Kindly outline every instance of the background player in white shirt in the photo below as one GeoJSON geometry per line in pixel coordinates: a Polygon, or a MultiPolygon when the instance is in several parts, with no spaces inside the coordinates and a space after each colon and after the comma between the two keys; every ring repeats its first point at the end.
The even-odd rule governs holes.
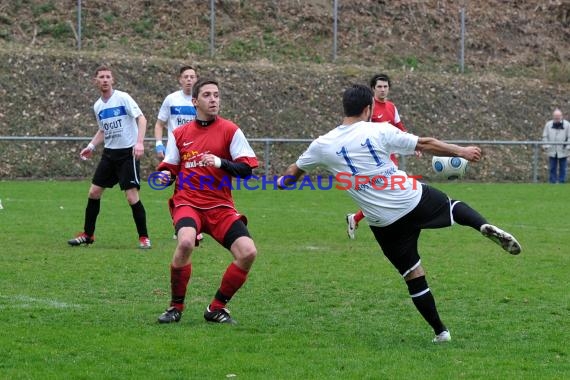
{"type": "MultiPolygon", "coordinates": [[[[160,160],[164,159],[166,149],[162,142],[163,134],[163,130],[167,128],[167,139],[170,140],[174,130],[183,125],[195,119],[196,115],[196,110],[192,100],[192,88],[198,78],[197,72],[196,68],[190,65],[186,65],[179,68],[178,82],[181,89],[170,94],[165,98],[159,110],[156,123],[154,129],[154,134],[156,142],[156,152],[157,156],[160,160]]],[[[203,235],[199,234],[196,239],[201,242],[203,235]]],[[[173,239],[177,238],[175,233],[173,239]]]]}
{"type": "Polygon", "coordinates": [[[445,342],[451,339],[449,331],[441,320],[425,276],[418,251],[418,240],[422,229],[450,227],[454,222],[471,227],[500,245],[508,252],[515,255],[520,253],[521,247],[513,236],[488,223],[485,218],[465,203],[451,199],[444,193],[428,185],[415,182],[413,178],[397,168],[390,158],[391,153],[412,155],[417,150],[437,155],[458,156],[474,162],[481,160],[481,149],[474,146],[463,147],[446,143],[430,137],[419,137],[402,131],[388,123],[370,123],[373,93],[368,86],[354,85],[346,90],[343,95],[344,119],[341,125],[312,142],[308,149],[286,171],[277,181],[281,189],[293,183],[308,170],[317,166],[323,166],[334,175],[343,175],[353,181],[348,193],[364,212],[373,233],[385,255],[402,276],[406,283],[414,305],[435,332],[434,342],[445,342]]]}
{"type": "Polygon", "coordinates": [[[165,98],[160,108],[154,130],[154,134],[156,142],[156,152],[159,159],[164,159],[165,147],[162,142],[163,134],[163,129],[167,129],[168,139],[176,128],[196,118],[196,111],[192,99],[192,88],[198,78],[196,70],[193,66],[185,65],[179,69],[178,83],[181,89],[170,94],[165,98]]]}
{"type": "Polygon", "coordinates": [[[99,129],[86,148],[80,152],[81,159],[85,160],[91,158],[97,145],[104,142],[104,148],[101,159],[95,171],[89,191],[84,223],[84,231],[76,237],[67,241],[70,246],[89,245],[95,241],[94,233],[97,219],[100,209],[100,201],[105,188],[111,188],[118,183],[123,191],[130,206],[139,236],[139,248],[147,249],[152,247],[148,235],[146,221],[146,211],[139,197],[140,181],[140,159],[144,153],[144,139],[147,121],[138,105],[128,93],[113,89],[114,80],[112,71],[106,65],[96,68],[94,82],[101,95],[94,105],[94,111],[99,129]]]}

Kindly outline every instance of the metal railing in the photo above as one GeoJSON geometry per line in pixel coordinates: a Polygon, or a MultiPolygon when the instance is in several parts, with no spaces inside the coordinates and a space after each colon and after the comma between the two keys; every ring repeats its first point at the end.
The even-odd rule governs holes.
{"type": "MultiPolygon", "coordinates": [[[[568,145],[567,143],[548,142],[529,140],[519,141],[476,140],[446,140],[446,142],[464,145],[479,145],[502,146],[530,146],[532,149],[532,182],[538,182],[538,172],[540,152],[540,147],[544,145],[568,145]]],[[[262,138],[248,138],[248,141],[263,144],[263,167],[266,173],[269,169],[271,160],[272,145],[276,143],[304,144],[308,144],[313,141],[312,139],[298,138],[273,138],[266,137],[262,138]]],[[[69,136],[0,136],[0,141],[40,141],[44,142],[49,141],[90,141],[92,136],[81,137],[69,136]]],[[[406,164],[406,156],[400,157],[400,167],[405,170],[406,164]]],[[[148,142],[154,142],[155,138],[144,138],[148,142]]]]}

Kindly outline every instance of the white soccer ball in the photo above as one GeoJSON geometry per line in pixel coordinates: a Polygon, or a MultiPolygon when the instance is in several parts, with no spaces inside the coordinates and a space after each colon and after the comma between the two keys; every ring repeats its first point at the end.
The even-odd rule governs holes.
{"type": "Polygon", "coordinates": [[[450,180],[462,178],[466,173],[468,162],[466,159],[459,157],[448,157],[434,156],[432,159],[432,167],[438,177],[450,180]]]}

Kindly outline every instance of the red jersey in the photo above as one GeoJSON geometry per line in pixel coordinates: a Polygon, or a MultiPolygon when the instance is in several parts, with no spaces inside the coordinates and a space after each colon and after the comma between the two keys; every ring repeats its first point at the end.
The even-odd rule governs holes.
{"type": "Polygon", "coordinates": [[[235,208],[231,193],[232,179],[229,173],[222,169],[211,166],[204,166],[201,162],[204,154],[212,154],[222,159],[238,162],[244,162],[254,169],[259,165],[254,152],[250,146],[241,129],[234,123],[218,116],[214,122],[207,126],[201,126],[197,120],[191,121],[177,128],[169,138],[164,160],[158,165],[158,170],[167,170],[177,177],[175,185],[175,190],[171,200],[171,205],[175,207],[187,205],[200,209],[209,209],[217,207],[228,207],[235,208]]]}
{"type": "MultiPolygon", "coordinates": [[[[387,101],[382,102],[374,98],[374,100],[371,118],[371,122],[387,122],[391,124],[401,130],[407,133],[407,130],[401,120],[396,107],[393,102],[387,101]]],[[[398,166],[398,160],[396,154],[391,154],[390,159],[398,166]]]]}
{"type": "Polygon", "coordinates": [[[406,133],[407,130],[401,120],[396,107],[393,103],[389,101],[381,102],[374,98],[374,102],[372,111],[371,122],[388,122],[406,133]]]}

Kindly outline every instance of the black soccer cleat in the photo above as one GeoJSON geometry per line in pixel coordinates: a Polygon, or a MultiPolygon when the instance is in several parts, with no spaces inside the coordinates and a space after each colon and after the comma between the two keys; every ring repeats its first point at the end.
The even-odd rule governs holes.
{"type": "Polygon", "coordinates": [[[211,311],[209,305],[204,312],[204,317],[206,321],[216,323],[237,324],[237,320],[232,319],[228,310],[224,308],[211,311]]]}
{"type": "Polygon", "coordinates": [[[168,323],[179,322],[181,318],[182,314],[182,312],[176,308],[174,307],[169,307],[167,310],[158,317],[158,323],[165,324],[163,323],[168,323]]]}
{"type": "Polygon", "coordinates": [[[68,240],[68,244],[71,246],[89,245],[93,243],[95,241],[94,236],[87,235],[86,233],[82,233],[78,235],[75,238],[68,240]]]}

